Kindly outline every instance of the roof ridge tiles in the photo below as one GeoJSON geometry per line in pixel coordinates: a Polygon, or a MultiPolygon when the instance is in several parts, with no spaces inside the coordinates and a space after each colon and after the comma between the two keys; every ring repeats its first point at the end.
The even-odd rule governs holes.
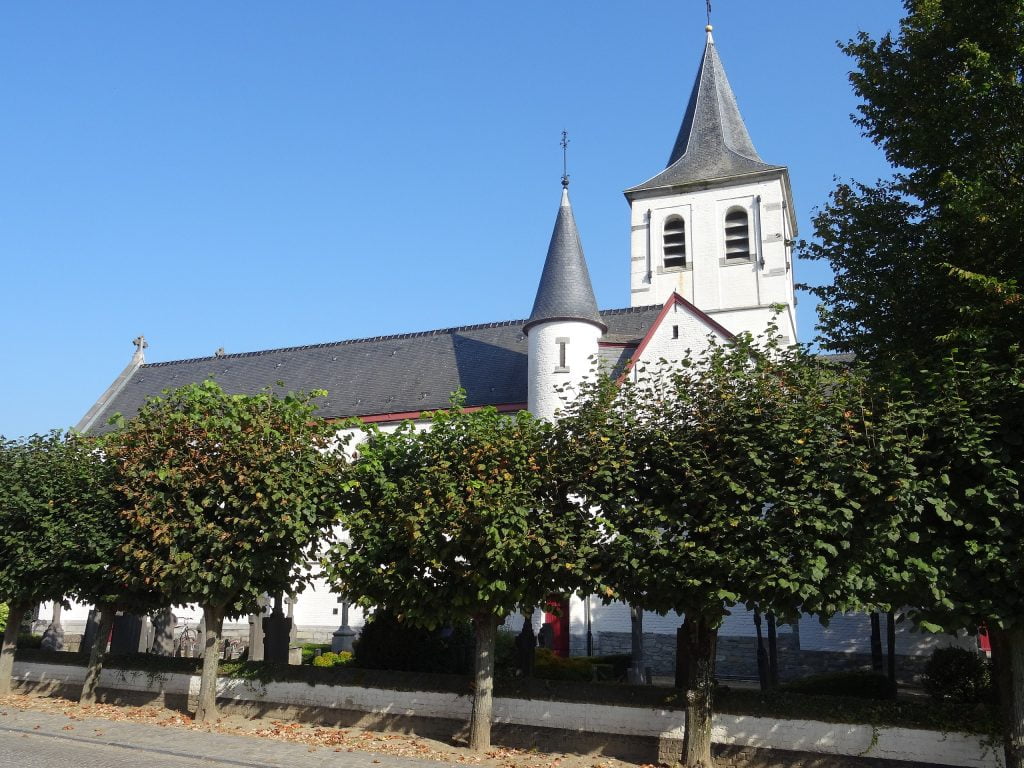
{"type": "MultiPolygon", "coordinates": [[[[140,368],[155,368],[186,363],[256,357],[271,354],[344,346],[365,343],[411,339],[445,335],[460,332],[521,325],[525,322],[524,318],[510,320],[466,325],[412,332],[342,340],[336,341],[227,354],[219,356],[215,355],[148,363],[144,363],[140,368]]],[[[661,309],[661,304],[648,306],[619,308],[599,311],[601,315],[617,315],[638,313],[655,309],[661,309]]]]}

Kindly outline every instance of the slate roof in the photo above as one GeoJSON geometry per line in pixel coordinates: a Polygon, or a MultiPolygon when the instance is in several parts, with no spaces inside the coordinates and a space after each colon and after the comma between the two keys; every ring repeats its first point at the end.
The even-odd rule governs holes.
{"type": "MultiPolygon", "coordinates": [[[[108,432],[108,421],[116,412],[131,418],[151,395],[211,377],[230,393],[254,393],[283,381],[283,391],[327,390],[328,395],[319,402],[318,415],[328,418],[414,412],[447,407],[450,393],[461,387],[467,391],[467,406],[512,404],[525,406],[527,399],[527,343],[522,319],[509,321],[295,347],[141,365],[108,402],[103,404],[89,431],[108,432]]],[[[599,313],[600,320],[609,327],[605,339],[615,345],[602,349],[602,357],[614,366],[643,338],[663,307],[655,306],[609,310],[599,313]]]]}
{"type": "Polygon", "coordinates": [[[596,325],[603,331],[608,330],[599,312],[569,199],[567,186],[563,186],[562,196],[532,312],[524,327],[524,332],[537,323],[556,320],[582,320],[596,325]]]}
{"type": "Polygon", "coordinates": [[[721,179],[765,171],[782,170],[784,166],[771,165],[762,161],[752,143],[710,32],[687,107],[677,138],[665,170],[641,184],[626,190],[626,194],[701,181],[721,179]]]}

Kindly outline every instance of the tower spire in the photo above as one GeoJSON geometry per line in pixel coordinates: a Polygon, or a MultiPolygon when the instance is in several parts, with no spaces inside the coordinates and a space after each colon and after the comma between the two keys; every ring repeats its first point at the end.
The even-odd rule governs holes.
{"type": "Polygon", "coordinates": [[[603,332],[607,329],[600,315],[568,194],[568,177],[564,174],[561,200],[532,312],[524,327],[525,332],[537,324],[554,321],[581,321],[596,326],[603,332]]]}
{"type": "Polygon", "coordinates": [[[675,142],[666,169],[642,184],[630,189],[627,193],[701,181],[715,180],[782,168],[764,162],[756,151],[739,110],[735,96],[727,77],[712,36],[710,23],[707,27],[707,40],[686,110],[675,142]]]}

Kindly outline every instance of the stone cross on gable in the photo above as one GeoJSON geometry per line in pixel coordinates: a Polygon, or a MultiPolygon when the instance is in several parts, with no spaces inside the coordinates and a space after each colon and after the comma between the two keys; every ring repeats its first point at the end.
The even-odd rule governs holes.
{"type": "Polygon", "coordinates": [[[131,341],[136,348],[136,350],[133,356],[133,361],[140,362],[144,360],[144,350],[149,346],[143,335],[140,335],[131,341]]]}

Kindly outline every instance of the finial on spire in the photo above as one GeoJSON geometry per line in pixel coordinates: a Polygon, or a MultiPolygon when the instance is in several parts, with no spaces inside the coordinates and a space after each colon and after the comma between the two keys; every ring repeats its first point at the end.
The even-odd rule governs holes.
{"type": "Polygon", "coordinates": [[[709,38],[713,29],[711,22],[711,0],[706,0],[706,7],[707,23],[705,29],[708,34],[709,38]]]}
{"type": "Polygon", "coordinates": [[[144,361],[144,351],[149,345],[142,334],[132,340],[132,344],[137,348],[133,356],[133,360],[144,361]]]}
{"type": "Polygon", "coordinates": [[[564,189],[567,189],[569,185],[569,176],[567,172],[567,150],[569,142],[567,135],[567,130],[562,130],[562,138],[560,143],[563,153],[563,173],[561,183],[564,189]]]}

